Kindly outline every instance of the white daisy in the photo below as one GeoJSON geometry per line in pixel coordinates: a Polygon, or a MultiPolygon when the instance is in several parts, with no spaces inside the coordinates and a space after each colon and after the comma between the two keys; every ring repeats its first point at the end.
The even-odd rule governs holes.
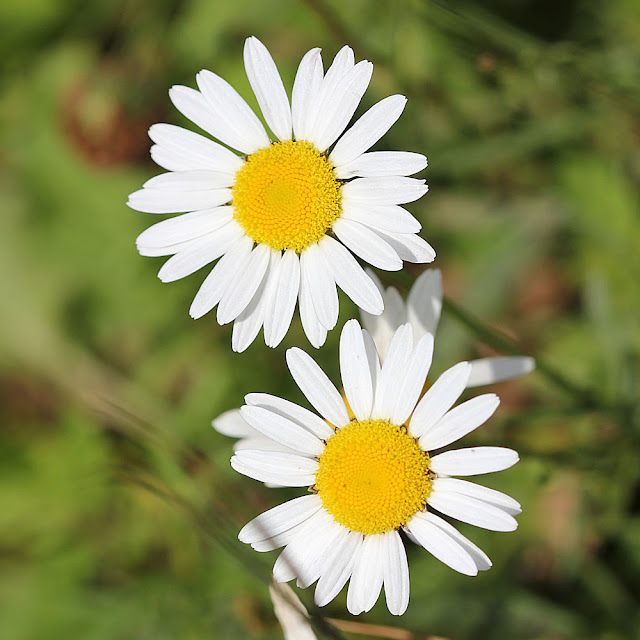
{"type": "MultiPolygon", "coordinates": [[[[382,295],[385,309],[381,315],[372,315],[365,311],[361,312],[362,323],[374,340],[380,359],[384,360],[391,338],[398,327],[407,322],[411,324],[415,343],[427,332],[435,336],[442,307],[442,282],[440,269],[427,269],[417,278],[410,291],[406,303],[394,287],[384,288],[375,274],[368,269],[368,273],[375,283],[382,295]]],[[[470,361],[471,371],[466,387],[473,387],[491,384],[531,372],[535,367],[535,361],[532,357],[511,356],[507,357],[489,357],[470,361]]]]}
{"type": "Polygon", "coordinates": [[[273,59],[261,41],[252,36],[245,42],[244,59],[248,78],[275,143],[248,104],[224,79],[204,69],[196,77],[199,90],[174,85],[168,94],[179,111],[222,144],[188,130],[168,124],[154,124],[150,129],[152,159],[169,172],[150,179],[129,197],[128,206],[147,213],[187,213],[155,224],[137,238],[138,251],[145,256],[172,256],[157,274],[164,283],[180,279],[221,258],[202,284],[190,308],[191,317],[200,318],[218,304],[217,319],[221,325],[234,321],[232,348],[241,352],[249,346],[264,325],[265,344],[276,347],[289,328],[298,299],[303,330],[316,348],[323,344],[338,318],[337,284],[359,307],[374,315],[382,312],[383,304],[381,294],[350,252],[382,270],[400,270],[404,260],[421,263],[433,261],[436,252],[416,234],[422,225],[400,205],[417,200],[428,191],[424,181],[408,177],[428,166],[424,155],[406,152],[367,152],[401,116],[407,98],[393,94],[374,105],[344,133],[369,83],[374,65],[365,60],[355,64],[353,51],[345,45],[325,74],[319,48],[311,49],[299,63],[290,103],[273,59]]]}
{"type": "Polygon", "coordinates": [[[400,530],[448,566],[469,576],[491,567],[489,557],[432,510],[471,524],[495,531],[513,531],[518,525],[513,516],[521,512],[519,503],[501,492],[450,476],[469,476],[503,470],[519,461],[516,451],[498,447],[478,447],[447,451],[432,457],[429,452],[449,445],[487,421],[500,403],[494,394],[481,395],[452,408],[467,384],[472,367],[464,361],[445,372],[419,400],[431,361],[433,346],[432,334],[425,334],[414,347],[413,329],[406,323],[393,334],[384,363],[380,364],[371,335],[353,319],[344,326],[340,342],[340,367],[346,401],[311,357],[297,347],[287,350],[287,362],[293,378],[319,415],[280,398],[266,394],[249,394],[239,414],[270,447],[238,449],[230,462],[236,471],[260,481],[291,487],[309,487],[311,492],[267,511],[243,527],[238,538],[260,552],[284,547],[273,568],[274,579],[280,583],[295,579],[302,589],[317,581],[315,600],[320,607],[331,601],[349,580],[347,607],[353,615],[370,610],[384,585],[389,612],[400,616],[407,608],[409,599],[409,569],[400,530]]]}

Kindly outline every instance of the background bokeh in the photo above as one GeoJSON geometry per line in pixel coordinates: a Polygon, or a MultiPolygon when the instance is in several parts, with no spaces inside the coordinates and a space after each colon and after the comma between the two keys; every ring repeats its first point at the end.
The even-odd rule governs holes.
{"type": "MultiPolygon", "coordinates": [[[[473,579],[455,573],[410,544],[411,604],[403,619],[390,617],[382,598],[371,612],[353,621],[412,630],[415,638],[490,639],[640,638],[640,418],[638,409],[640,277],[640,3],[635,0],[498,0],[441,2],[412,0],[160,0],[3,0],[0,7],[0,636],[9,640],[168,640],[280,638],[265,585],[275,554],[258,555],[236,541],[237,531],[250,517],[297,492],[269,490],[229,469],[230,441],[211,430],[210,420],[252,391],[265,391],[303,402],[284,366],[285,348],[306,342],[297,319],[281,347],[269,351],[260,338],[242,355],[230,351],[230,326],[219,327],[212,314],[196,322],[188,318],[188,306],[207,270],[166,286],[155,277],[163,259],[139,257],[133,240],[152,220],[125,207],[126,196],[158,171],[148,157],[147,127],[157,121],[187,124],[167,100],[171,84],[194,85],[195,72],[206,66],[226,78],[255,106],[242,65],[243,40],[255,34],[269,47],[290,90],[298,60],[311,46],[322,46],[326,64],[345,42],[375,65],[373,80],[358,113],[391,92],[410,98],[403,117],[375,148],[416,150],[429,156],[429,194],[409,208],[423,222],[423,235],[435,246],[447,296],[551,368],[495,387],[504,402],[495,417],[467,441],[511,446],[521,451],[521,464],[485,482],[514,496],[525,506],[517,533],[498,534],[461,526],[494,560],[494,569],[473,579]]],[[[434,369],[439,372],[459,359],[496,353],[454,314],[445,312],[439,329],[434,369]]],[[[317,357],[337,381],[337,329],[317,357]]],[[[321,613],[348,620],[343,594],[321,613]]],[[[343,295],[339,326],[357,311],[343,295]]],[[[379,274],[405,290],[410,280],[379,274]]]]}

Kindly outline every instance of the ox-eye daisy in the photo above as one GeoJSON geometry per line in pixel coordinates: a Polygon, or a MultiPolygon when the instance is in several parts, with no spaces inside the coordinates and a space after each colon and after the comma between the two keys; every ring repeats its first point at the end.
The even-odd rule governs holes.
{"type": "Polygon", "coordinates": [[[376,602],[383,584],[390,613],[401,615],[409,602],[409,569],[400,530],[448,566],[464,574],[473,575],[492,566],[488,556],[432,510],[468,523],[496,531],[514,531],[520,504],[501,492],[450,476],[468,476],[503,470],[518,462],[517,452],[500,447],[478,447],[447,451],[431,457],[430,451],[449,445],[484,423],[500,403],[494,394],[481,395],[452,408],[466,386],[472,367],[465,361],[444,372],[419,401],[432,357],[433,338],[426,333],[414,347],[412,326],[404,324],[393,335],[382,367],[370,335],[353,319],[344,326],[340,342],[340,368],[346,401],[311,357],[297,347],[287,351],[287,364],[296,383],[319,414],[269,394],[249,394],[240,412],[243,419],[273,446],[237,450],[230,463],[236,471],[260,481],[291,487],[309,487],[312,493],[286,502],[258,516],[241,530],[238,538],[260,552],[284,547],[272,570],[276,582],[296,581],[304,589],[316,581],[315,600],[320,607],[331,601],[349,580],[347,607],[353,615],[369,610],[376,602]]]}
{"type": "Polygon", "coordinates": [[[137,248],[143,256],[171,256],[158,273],[163,283],[178,280],[221,258],[203,282],[189,310],[194,319],[203,316],[216,305],[219,324],[234,322],[232,344],[234,351],[246,350],[264,325],[265,343],[271,347],[278,345],[289,328],[297,301],[304,330],[314,347],[322,345],[339,317],[336,285],[367,313],[379,314],[383,308],[381,293],[350,252],[376,267],[388,270],[402,269],[403,260],[421,263],[433,261],[435,251],[416,234],[422,225],[400,205],[417,200],[428,190],[423,180],[407,177],[427,167],[426,157],[412,152],[367,152],[399,118],[407,101],[403,95],[392,95],[375,104],[345,131],[370,81],[373,65],[366,60],[355,64],[353,50],[344,46],[325,74],[319,48],[312,49],[301,59],[290,102],[272,57],[260,41],[253,36],[245,42],[244,59],[247,76],[275,142],[247,103],[225,80],[205,69],[195,76],[199,90],[175,85],[169,92],[172,102],[184,115],[222,144],[180,127],[159,123],[150,128],[152,158],[169,172],[152,178],[129,197],[128,206],[147,213],[187,213],[153,225],[137,238],[137,248]]]}
{"type": "MultiPolygon", "coordinates": [[[[443,292],[441,273],[439,269],[426,269],[415,281],[405,302],[395,287],[384,288],[375,274],[368,269],[368,273],[382,294],[384,303],[384,312],[380,315],[373,315],[363,311],[361,315],[363,326],[371,334],[381,360],[385,358],[390,341],[395,331],[400,325],[409,322],[413,329],[414,343],[428,332],[435,336],[441,313],[443,292]]],[[[471,371],[466,387],[473,387],[486,385],[520,376],[530,372],[535,368],[534,358],[521,356],[510,356],[506,357],[488,357],[470,361],[471,371]]]]}

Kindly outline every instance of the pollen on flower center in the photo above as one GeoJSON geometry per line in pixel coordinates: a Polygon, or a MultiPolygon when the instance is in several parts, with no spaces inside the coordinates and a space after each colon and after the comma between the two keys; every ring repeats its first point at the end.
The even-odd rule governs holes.
{"type": "Polygon", "coordinates": [[[232,192],[232,204],[234,208],[234,216],[249,237],[257,243],[264,243],[276,250],[291,249],[300,252],[320,239],[331,227],[341,213],[341,186],[328,159],[309,142],[288,140],[274,143],[249,155],[243,166],[237,173],[232,192]]]}
{"type": "Polygon", "coordinates": [[[327,441],[325,449],[319,460],[319,465],[314,486],[325,508],[337,522],[351,530],[368,534],[379,534],[401,527],[417,512],[423,509],[432,487],[428,455],[408,433],[404,426],[396,426],[385,420],[370,420],[366,421],[354,421],[339,430],[327,441]]]}

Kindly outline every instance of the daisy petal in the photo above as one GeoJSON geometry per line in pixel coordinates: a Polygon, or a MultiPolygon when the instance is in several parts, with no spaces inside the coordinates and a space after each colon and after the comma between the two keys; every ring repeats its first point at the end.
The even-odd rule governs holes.
{"type": "Polygon", "coordinates": [[[420,438],[420,445],[427,450],[438,449],[458,440],[478,427],[488,420],[498,407],[500,400],[495,394],[484,394],[467,401],[449,411],[431,430],[420,438]]]}
{"type": "Polygon", "coordinates": [[[335,146],[329,157],[330,161],[338,168],[351,162],[358,158],[381,138],[399,118],[408,100],[402,95],[392,95],[374,105],[358,119],[355,123],[342,137],[335,146]]]}
{"type": "Polygon", "coordinates": [[[288,368],[297,385],[313,407],[331,424],[336,427],[342,427],[350,422],[349,416],[343,400],[336,388],[316,362],[306,352],[296,347],[287,350],[286,357],[288,368]]]}
{"type": "Polygon", "coordinates": [[[248,544],[273,537],[305,521],[322,508],[321,499],[316,495],[305,495],[279,505],[259,515],[242,528],[238,535],[240,541],[248,544]]]}
{"type": "Polygon", "coordinates": [[[188,247],[177,253],[165,263],[158,273],[159,279],[163,282],[171,282],[182,278],[193,273],[218,258],[244,237],[244,232],[233,220],[221,228],[191,242],[188,247]]]}
{"type": "Polygon", "coordinates": [[[189,312],[190,316],[195,319],[201,317],[207,313],[217,304],[228,289],[232,280],[237,272],[237,264],[244,264],[251,254],[253,242],[246,236],[240,239],[231,249],[224,254],[203,282],[192,303],[189,312]]]}
{"type": "Polygon", "coordinates": [[[305,140],[307,135],[309,114],[314,100],[320,88],[323,78],[323,69],[320,48],[313,48],[302,59],[297,71],[292,92],[291,106],[293,131],[297,140],[305,140]]]}
{"type": "Polygon", "coordinates": [[[310,486],[314,483],[318,465],[317,461],[298,455],[286,453],[251,450],[242,450],[235,453],[231,460],[231,466],[237,472],[262,482],[267,482],[281,486],[296,487],[310,486]]]}
{"type": "Polygon", "coordinates": [[[433,479],[433,490],[439,490],[443,491],[463,494],[493,505],[502,509],[511,515],[516,515],[522,512],[521,506],[518,502],[509,496],[503,493],[478,484],[455,478],[439,478],[433,479]]]}
{"type": "Polygon", "coordinates": [[[376,205],[360,203],[347,200],[343,205],[343,211],[341,219],[354,221],[374,228],[401,233],[416,233],[420,231],[421,225],[410,213],[398,205],[376,205]]]}
{"type": "Polygon", "coordinates": [[[282,416],[259,406],[244,405],[240,410],[242,417],[255,429],[269,438],[305,455],[317,456],[321,455],[324,449],[324,443],[306,429],[282,416]]]}
{"type": "Polygon", "coordinates": [[[431,458],[431,469],[436,473],[445,475],[464,476],[477,475],[505,470],[518,462],[519,458],[517,452],[507,448],[497,447],[475,447],[444,452],[431,458]]]}
{"type": "Polygon", "coordinates": [[[368,331],[362,330],[363,341],[370,371],[372,389],[376,389],[381,370],[381,364],[376,345],[368,331]]]}
{"type": "Polygon", "coordinates": [[[126,204],[132,209],[147,213],[179,213],[204,209],[210,209],[228,203],[231,199],[231,188],[216,188],[204,190],[184,191],[177,191],[165,189],[152,189],[144,188],[130,194],[126,204]]]}
{"type": "Polygon", "coordinates": [[[224,325],[238,317],[241,312],[246,308],[261,284],[269,263],[271,250],[267,245],[258,245],[251,252],[244,262],[236,262],[234,276],[220,300],[217,312],[217,320],[220,325],[224,325]]]}
{"type": "Polygon", "coordinates": [[[357,554],[363,541],[363,534],[349,531],[330,551],[326,559],[325,568],[316,587],[314,601],[319,606],[324,606],[333,600],[342,589],[351,575],[353,567],[354,558],[357,554]]]}
{"type": "Polygon", "coordinates": [[[326,340],[327,334],[327,329],[319,320],[312,298],[312,292],[307,280],[303,265],[303,259],[306,252],[301,255],[301,271],[299,297],[299,313],[303,329],[310,343],[316,348],[321,347],[326,340]]]}
{"type": "Polygon", "coordinates": [[[470,365],[466,362],[460,362],[444,372],[428,390],[418,404],[409,424],[409,430],[416,439],[428,433],[457,400],[464,390],[470,373],[470,365]]]}
{"type": "Polygon", "coordinates": [[[383,240],[366,226],[352,220],[340,218],[333,225],[333,231],[343,244],[348,247],[351,251],[373,266],[390,271],[396,271],[401,269],[403,264],[397,253],[383,240]]]}
{"type": "Polygon", "coordinates": [[[205,169],[224,172],[234,175],[244,164],[244,160],[227,148],[207,138],[189,130],[171,124],[159,123],[151,126],[148,133],[150,138],[156,143],[155,147],[168,157],[172,158],[174,164],[178,165],[178,170],[192,170],[205,169]]]}
{"type": "Polygon", "coordinates": [[[408,177],[395,176],[391,177],[365,178],[357,178],[343,185],[342,190],[343,199],[363,203],[367,203],[379,205],[386,205],[403,204],[415,201],[427,193],[428,189],[423,180],[408,177]]]}
{"type": "Polygon", "coordinates": [[[406,526],[421,546],[431,553],[436,558],[454,570],[466,575],[473,576],[477,575],[478,569],[471,555],[454,539],[442,529],[431,522],[420,512],[415,514],[406,526]]]}
{"type": "Polygon", "coordinates": [[[264,333],[267,346],[274,348],[282,341],[290,326],[298,297],[300,282],[300,261],[294,250],[286,250],[282,256],[280,274],[273,305],[273,313],[265,318],[264,333]]]}
{"type": "Polygon", "coordinates": [[[317,244],[312,244],[300,255],[301,271],[301,279],[306,279],[306,286],[313,304],[317,318],[324,328],[328,330],[333,329],[337,321],[339,312],[339,304],[335,281],[331,275],[331,271],[325,261],[322,252],[317,244]]]}
{"type": "Polygon", "coordinates": [[[245,153],[251,153],[268,145],[270,140],[261,122],[247,103],[231,85],[216,74],[206,69],[196,74],[196,82],[209,107],[216,118],[217,132],[211,134],[229,146],[245,153]]]}
{"type": "Polygon", "coordinates": [[[358,554],[354,559],[353,570],[347,595],[347,608],[351,614],[356,615],[370,610],[378,599],[384,578],[384,568],[382,555],[383,535],[376,534],[365,537],[358,554]]]}
{"type": "Polygon", "coordinates": [[[500,508],[463,494],[445,491],[434,491],[427,498],[428,505],[446,515],[466,523],[493,531],[514,531],[517,527],[517,521],[508,513],[500,508]]]}
{"type": "Polygon", "coordinates": [[[406,610],[409,602],[410,588],[408,564],[404,545],[397,530],[384,534],[382,547],[383,575],[384,588],[387,606],[392,615],[402,615],[406,610]]]}
{"type": "Polygon", "coordinates": [[[225,412],[212,421],[213,428],[220,433],[226,436],[238,438],[242,438],[257,435],[257,432],[242,418],[238,409],[233,409],[225,412]]]}
{"type": "Polygon", "coordinates": [[[398,233],[397,232],[374,228],[374,231],[392,247],[397,253],[400,258],[406,261],[414,263],[431,263],[435,258],[436,254],[434,249],[422,238],[412,233],[398,233]]]}
{"type": "Polygon", "coordinates": [[[493,357],[474,360],[470,362],[472,368],[467,387],[472,387],[491,384],[508,379],[514,378],[530,372],[535,368],[535,362],[533,358],[529,357],[517,357],[493,357]]]}
{"type": "Polygon", "coordinates": [[[324,236],[318,244],[338,286],[360,307],[371,314],[380,314],[383,309],[382,296],[371,279],[344,246],[329,236],[324,236]]]}
{"type": "Polygon", "coordinates": [[[272,132],[281,140],[290,139],[292,130],[291,111],[288,98],[278,70],[269,52],[262,42],[252,36],[245,41],[244,58],[246,73],[265,119],[272,132]]]}
{"type": "Polygon", "coordinates": [[[427,269],[417,278],[410,291],[407,301],[408,318],[414,329],[414,331],[418,336],[428,332],[435,336],[442,308],[442,286],[441,273],[439,269],[427,269]]]}
{"type": "Polygon", "coordinates": [[[207,170],[190,170],[188,171],[172,171],[152,177],[143,184],[143,188],[150,189],[160,189],[172,191],[183,191],[187,192],[230,187],[234,184],[234,178],[231,174],[223,172],[207,170]]]}
{"type": "MultiPolygon", "coordinates": [[[[391,151],[376,151],[364,153],[348,163],[336,166],[336,176],[340,179],[346,180],[355,177],[411,176],[427,167],[427,158],[421,154],[411,152],[391,151]]],[[[332,160],[335,151],[350,132],[350,130],[338,143],[331,155],[332,160]]]]}
{"type": "Polygon", "coordinates": [[[432,513],[426,511],[422,513],[423,518],[427,520],[441,529],[462,546],[466,552],[470,555],[479,571],[484,571],[492,567],[492,562],[485,553],[453,527],[453,526],[441,518],[432,513]]]}
{"type": "Polygon", "coordinates": [[[310,411],[294,403],[270,394],[262,393],[253,393],[245,395],[245,400],[248,405],[263,407],[296,423],[310,432],[320,439],[325,440],[334,435],[333,429],[328,425],[326,421],[310,411]]]}
{"type": "Polygon", "coordinates": [[[366,352],[361,328],[356,320],[350,320],[345,324],[340,337],[340,371],[345,395],[351,409],[356,418],[361,421],[366,420],[370,417],[373,401],[373,392],[370,368],[366,352]]]}

